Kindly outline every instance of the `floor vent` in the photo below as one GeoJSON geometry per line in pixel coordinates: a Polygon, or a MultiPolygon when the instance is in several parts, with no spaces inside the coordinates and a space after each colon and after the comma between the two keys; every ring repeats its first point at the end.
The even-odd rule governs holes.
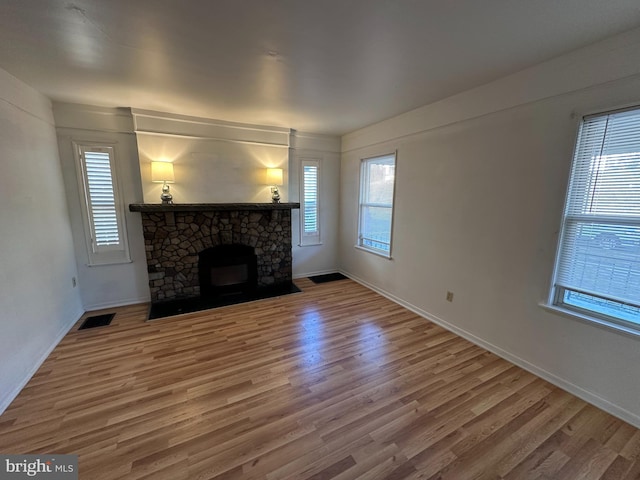
{"type": "Polygon", "coordinates": [[[107,314],[98,315],[94,316],[91,316],[85,319],[81,325],[78,330],[86,329],[109,325],[113,319],[116,313],[109,313],[107,314]]]}
{"type": "Polygon", "coordinates": [[[327,274],[309,277],[310,280],[317,284],[347,279],[347,277],[340,273],[331,273],[327,274]]]}

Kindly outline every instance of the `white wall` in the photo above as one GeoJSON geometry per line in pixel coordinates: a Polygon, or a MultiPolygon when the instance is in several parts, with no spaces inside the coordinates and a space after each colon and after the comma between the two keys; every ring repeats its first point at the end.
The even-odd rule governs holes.
{"type": "Polygon", "coordinates": [[[0,216],[0,414],[6,408],[53,348],[83,313],[78,290],[72,287],[72,277],[77,276],[72,244],[71,230],[59,160],[51,105],[48,99],[4,71],[0,70],[0,190],[2,197],[0,216]]]}
{"type": "Polygon", "coordinates": [[[284,172],[284,184],[280,189],[282,202],[299,202],[299,167],[301,158],[313,158],[321,161],[321,229],[322,241],[320,245],[300,247],[299,209],[292,210],[293,276],[298,277],[337,271],[337,258],[340,138],[302,133],[283,128],[244,124],[133,109],[138,146],[142,186],[145,203],[159,203],[162,185],[151,182],[150,163],[156,160],[168,160],[174,164],[175,183],[170,186],[175,203],[262,203],[271,201],[270,187],[264,183],[266,168],[282,168],[284,172]]]}
{"type": "Polygon", "coordinates": [[[539,306],[547,299],[573,145],[581,114],[640,102],[640,29],[575,52],[479,88],[350,134],[342,138],[340,270],[415,310],[640,427],[640,337],[631,336],[548,312],[539,306]],[[355,249],[356,235],[359,163],[361,158],[398,149],[392,261],[355,249]],[[447,290],[455,292],[452,304],[444,300],[447,290]]]}
{"type": "Polygon", "coordinates": [[[140,214],[129,212],[129,203],[141,203],[143,198],[136,141],[130,109],[97,107],[84,105],[54,103],[53,108],[55,117],[58,142],[75,248],[75,256],[78,267],[78,279],[83,304],[86,311],[109,307],[150,301],[146,259],[140,214]],[[81,204],[83,196],[77,178],[77,166],[72,147],[72,141],[80,143],[87,142],[102,143],[114,147],[117,178],[125,209],[125,219],[131,262],[118,264],[89,266],[82,216],[81,204]]]}
{"type": "Polygon", "coordinates": [[[320,245],[300,245],[300,210],[294,210],[292,215],[293,269],[294,278],[305,277],[338,271],[338,254],[339,198],[340,174],[340,137],[320,135],[293,131],[291,139],[292,150],[290,176],[291,181],[290,198],[295,202],[300,202],[300,180],[301,160],[318,160],[320,168],[319,189],[320,245]]]}
{"type": "Polygon", "coordinates": [[[320,158],[323,166],[321,183],[323,244],[310,247],[299,247],[299,210],[293,210],[293,277],[337,270],[337,223],[340,138],[296,133],[282,128],[239,124],[149,111],[59,103],[53,103],[60,155],[73,233],[80,291],[85,310],[149,301],[147,270],[140,214],[127,211],[130,203],[160,203],[161,185],[150,182],[150,164],[152,160],[167,159],[174,163],[176,183],[170,186],[176,203],[270,202],[270,187],[264,184],[264,173],[267,166],[284,168],[285,184],[281,189],[282,201],[299,201],[298,152],[320,158]],[[81,206],[82,196],[77,178],[77,167],[72,148],[72,142],[102,142],[115,147],[118,179],[126,210],[125,219],[132,263],[89,266],[83,227],[81,206]],[[290,144],[296,135],[297,148],[290,144]]]}
{"type": "Polygon", "coordinates": [[[283,168],[285,185],[280,188],[282,202],[288,201],[289,129],[241,124],[134,109],[135,128],[140,156],[140,167],[145,203],[160,203],[162,184],[151,183],[150,165],[152,161],[165,160],[174,163],[175,183],[170,186],[175,203],[237,203],[271,202],[270,187],[265,184],[267,168],[283,168]]]}

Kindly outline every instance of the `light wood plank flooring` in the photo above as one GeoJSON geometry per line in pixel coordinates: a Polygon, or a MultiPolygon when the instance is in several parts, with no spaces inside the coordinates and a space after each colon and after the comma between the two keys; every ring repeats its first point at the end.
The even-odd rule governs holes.
{"type": "Polygon", "coordinates": [[[145,323],[146,305],[119,308],[112,326],[69,333],[6,412],[0,418],[0,453],[79,453],[80,478],[89,480],[112,479],[431,479],[640,479],[640,431],[349,280],[316,285],[307,280],[296,281],[304,293],[145,323]]]}

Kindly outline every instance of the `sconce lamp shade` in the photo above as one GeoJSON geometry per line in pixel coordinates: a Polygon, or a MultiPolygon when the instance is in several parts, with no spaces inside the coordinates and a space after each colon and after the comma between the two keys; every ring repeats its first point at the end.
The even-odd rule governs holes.
{"type": "Polygon", "coordinates": [[[151,178],[152,182],[157,183],[175,183],[173,164],[168,162],[155,162],[151,162],[151,178]]]}
{"type": "Polygon", "coordinates": [[[279,168],[267,168],[266,183],[268,185],[283,185],[283,169],[279,168]]]}

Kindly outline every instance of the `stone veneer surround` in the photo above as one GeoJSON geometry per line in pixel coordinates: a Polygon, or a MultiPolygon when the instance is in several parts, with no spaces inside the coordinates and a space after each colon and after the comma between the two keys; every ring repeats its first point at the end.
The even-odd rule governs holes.
{"type": "Polygon", "coordinates": [[[161,205],[131,204],[129,210],[141,212],[152,302],[198,296],[200,292],[198,273],[198,253],[212,246],[223,244],[241,244],[253,247],[257,256],[258,272],[258,288],[292,282],[291,227],[291,208],[299,208],[299,204],[225,204],[161,205]]]}

